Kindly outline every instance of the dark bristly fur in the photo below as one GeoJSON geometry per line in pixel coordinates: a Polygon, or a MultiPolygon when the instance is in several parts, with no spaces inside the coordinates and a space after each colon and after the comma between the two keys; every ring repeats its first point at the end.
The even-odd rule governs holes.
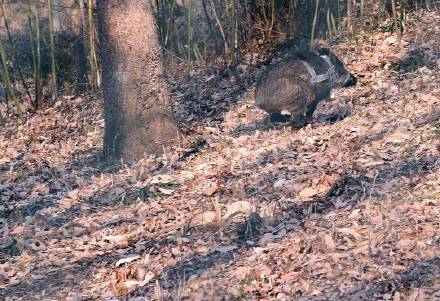
{"type": "Polygon", "coordinates": [[[284,59],[267,68],[258,81],[256,87],[256,105],[270,114],[272,122],[282,121],[286,121],[286,117],[280,114],[285,110],[291,113],[290,121],[293,127],[297,128],[301,127],[309,121],[319,102],[330,97],[330,92],[332,88],[352,86],[356,84],[356,77],[348,72],[344,67],[342,62],[332,53],[327,49],[320,49],[317,54],[309,51],[301,51],[295,52],[284,59]],[[336,70],[336,78],[333,87],[329,80],[314,84],[310,82],[310,74],[306,67],[301,61],[305,61],[315,70],[316,74],[325,74],[330,67],[320,55],[327,55],[330,59],[336,70]]]}

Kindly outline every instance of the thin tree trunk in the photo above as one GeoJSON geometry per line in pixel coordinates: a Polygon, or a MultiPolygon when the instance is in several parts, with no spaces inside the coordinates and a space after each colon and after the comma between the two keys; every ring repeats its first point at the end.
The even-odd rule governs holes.
{"type": "Polygon", "coordinates": [[[80,14],[79,19],[74,18],[75,25],[74,30],[78,37],[76,42],[74,46],[75,59],[76,71],[77,90],[80,94],[85,91],[90,83],[88,79],[88,38],[87,31],[88,33],[86,18],[87,13],[84,6],[84,0],[78,0],[79,10],[80,8],[80,14]]]}
{"type": "Polygon", "coordinates": [[[226,37],[220,20],[217,14],[214,1],[212,0],[210,0],[211,9],[212,9],[217,25],[219,28],[220,33],[221,33],[224,45],[224,51],[226,55],[229,53],[229,48],[228,46],[226,37]]]}
{"type": "Polygon", "coordinates": [[[236,0],[231,0],[231,6],[230,22],[232,23],[230,35],[231,36],[232,52],[232,57],[233,61],[235,61],[237,57],[238,45],[238,28],[237,11],[236,0]]]}
{"type": "Polygon", "coordinates": [[[271,7],[271,20],[270,33],[272,33],[276,19],[276,1],[274,0],[272,0],[271,7]]]}
{"type": "Polygon", "coordinates": [[[0,126],[3,126],[5,124],[5,120],[0,110],[0,126]]]}
{"type": "Polygon", "coordinates": [[[315,9],[312,26],[311,32],[310,47],[314,46],[313,45],[314,40],[315,36],[316,27],[319,13],[319,8],[320,2],[319,0],[315,0],[315,9]]]}
{"type": "Polygon", "coordinates": [[[51,64],[52,96],[53,99],[57,98],[58,94],[57,79],[56,67],[55,52],[54,28],[53,8],[53,4],[52,0],[48,0],[48,19],[49,23],[50,41],[51,64]]]}
{"type": "Polygon", "coordinates": [[[93,16],[93,2],[92,0],[88,0],[87,3],[87,14],[88,26],[87,24],[88,32],[88,37],[89,55],[90,73],[90,77],[91,87],[93,91],[97,88],[97,82],[96,77],[97,71],[95,57],[96,57],[95,50],[95,39],[94,35],[93,16]]]}
{"type": "Polygon", "coordinates": [[[40,25],[41,27],[40,12],[40,4],[37,0],[35,3],[35,10],[36,14],[35,19],[35,36],[36,48],[35,46],[36,54],[36,61],[35,84],[35,104],[37,108],[40,106],[42,99],[42,94],[41,71],[41,30],[40,25]]]}
{"type": "Polygon", "coordinates": [[[237,67],[240,62],[241,58],[241,50],[239,49],[238,36],[239,38],[238,27],[238,5],[237,0],[232,0],[231,11],[232,31],[231,36],[232,34],[232,46],[233,44],[232,51],[233,49],[232,56],[232,61],[230,65],[230,69],[235,79],[237,84],[242,87],[244,85],[243,84],[237,70],[237,67]]]}
{"type": "Polygon", "coordinates": [[[2,78],[4,82],[5,86],[6,93],[6,97],[11,110],[15,110],[15,111],[18,115],[20,119],[22,119],[23,113],[20,104],[17,99],[15,95],[14,88],[10,79],[9,72],[7,64],[6,56],[2,43],[1,39],[0,42],[0,60],[2,72],[2,78]]]}
{"type": "Polygon", "coordinates": [[[191,69],[193,45],[192,37],[193,33],[192,26],[192,0],[188,0],[188,6],[186,10],[187,12],[187,54],[188,70],[188,74],[190,74],[191,69]]]}
{"type": "MultiPolygon", "coordinates": [[[[31,2],[29,2],[28,5],[28,23],[30,35],[31,52],[32,64],[32,75],[35,87],[34,89],[37,90],[37,71],[38,73],[37,66],[37,57],[36,52],[37,52],[36,48],[37,48],[36,38],[36,34],[33,25],[33,16],[31,2]]],[[[35,98],[32,103],[34,110],[37,110],[39,105],[39,99],[35,98]]],[[[35,97],[37,96],[37,93],[35,93],[35,97]]]]}
{"type": "Polygon", "coordinates": [[[4,23],[6,31],[12,50],[12,52],[14,60],[14,65],[17,69],[22,85],[25,90],[31,104],[34,106],[32,98],[27,84],[22,71],[17,53],[16,47],[10,31],[5,12],[5,0],[3,0],[3,4],[1,8],[4,20],[4,23]]]}
{"type": "Polygon", "coordinates": [[[178,136],[178,131],[173,114],[169,89],[164,74],[162,62],[162,51],[160,47],[151,2],[143,0],[99,0],[97,9],[101,50],[102,68],[102,85],[104,98],[105,116],[104,152],[107,157],[122,158],[126,161],[131,161],[143,157],[145,153],[162,153],[164,148],[176,144],[178,136]]]}
{"type": "Polygon", "coordinates": [[[396,0],[391,0],[392,2],[392,10],[393,22],[393,26],[399,40],[399,44],[400,43],[401,37],[400,26],[397,14],[397,11],[396,0]]]}
{"type": "Polygon", "coordinates": [[[208,27],[210,35],[213,33],[213,28],[212,21],[209,15],[207,7],[206,0],[202,0],[202,6],[204,13],[205,17],[208,27]]]}

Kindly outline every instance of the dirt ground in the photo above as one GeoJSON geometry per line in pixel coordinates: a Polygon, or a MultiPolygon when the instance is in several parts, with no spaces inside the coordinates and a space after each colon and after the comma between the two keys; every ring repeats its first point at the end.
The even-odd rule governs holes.
{"type": "MultiPolygon", "coordinates": [[[[265,113],[253,106],[253,88],[242,92],[232,79],[202,70],[194,71],[191,83],[173,82],[176,111],[184,136],[181,148],[158,157],[148,157],[133,166],[105,166],[100,160],[103,123],[100,97],[66,97],[29,118],[25,124],[10,123],[0,131],[0,300],[407,300],[440,300],[440,13],[426,12],[415,17],[400,41],[394,34],[376,31],[331,47],[359,79],[357,87],[338,91],[336,99],[321,103],[311,124],[300,130],[270,126],[265,113]]],[[[256,78],[262,68],[255,68],[251,75],[256,78]]]]}

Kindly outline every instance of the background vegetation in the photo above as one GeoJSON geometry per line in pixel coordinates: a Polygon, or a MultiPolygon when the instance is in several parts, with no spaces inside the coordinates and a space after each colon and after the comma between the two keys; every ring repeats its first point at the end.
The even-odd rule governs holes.
{"type": "MultiPolygon", "coordinates": [[[[243,61],[251,66],[258,51],[269,51],[272,45],[307,47],[311,40],[319,38],[338,38],[346,36],[356,39],[361,28],[365,32],[378,30],[404,32],[406,16],[417,10],[433,10],[440,6],[439,1],[430,0],[240,0],[153,0],[160,41],[163,47],[165,63],[169,65],[184,64],[189,73],[193,64],[204,63],[219,63],[229,67],[231,73],[243,61]],[[388,15],[393,17],[391,24],[384,21],[388,15]]],[[[96,91],[100,85],[99,45],[97,36],[95,4],[93,0],[74,0],[20,1],[2,0],[0,12],[1,16],[0,47],[1,72],[0,97],[2,105],[0,112],[0,123],[5,122],[5,118],[24,118],[26,113],[36,110],[58,96],[63,94],[82,93],[87,90],[96,91]]]]}

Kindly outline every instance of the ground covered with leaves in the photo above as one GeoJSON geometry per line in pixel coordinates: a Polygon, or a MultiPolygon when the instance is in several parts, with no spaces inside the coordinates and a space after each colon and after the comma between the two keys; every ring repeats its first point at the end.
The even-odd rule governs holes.
{"type": "MultiPolygon", "coordinates": [[[[175,81],[173,93],[177,103],[176,113],[185,137],[180,148],[163,156],[146,158],[132,166],[110,166],[100,163],[103,123],[100,98],[89,96],[60,99],[52,106],[29,117],[25,124],[9,123],[0,133],[0,300],[202,300],[440,300],[440,27],[440,14],[425,13],[414,20],[400,41],[395,35],[379,31],[334,45],[333,49],[359,79],[357,87],[338,91],[336,99],[320,104],[311,125],[299,130],[270,125],[265,113],[253,106],[254,90],[240,88],[234,78],[206,69],[195,70],[190,81],[175,81]]],[[[240,74],[257,78],[264,66],[248,71],[248,65],[239,67],[240,74]]]]}

